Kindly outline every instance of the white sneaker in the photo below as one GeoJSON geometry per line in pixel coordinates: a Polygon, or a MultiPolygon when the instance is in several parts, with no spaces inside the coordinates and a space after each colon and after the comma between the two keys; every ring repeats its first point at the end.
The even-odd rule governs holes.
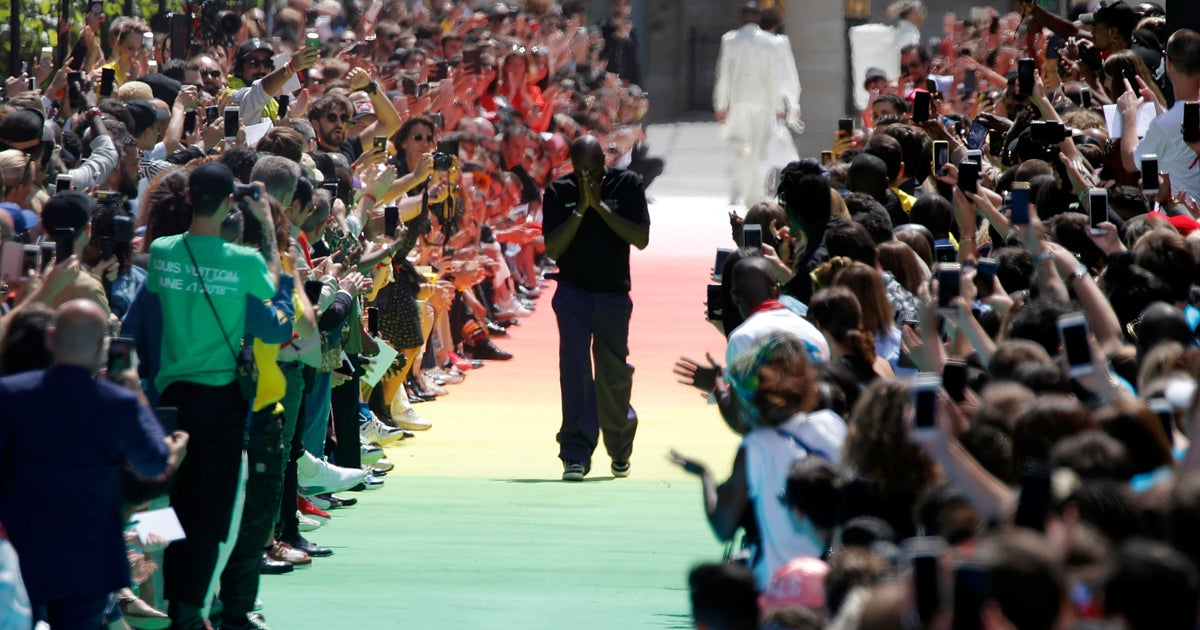
{"type": "Polygon", "coordinates": [[[296,512],[299,522],[299,532],[308,532],[317,529],[322,526],[321,522],[303,514],[298,511],[296,512]]]}
{"type": "Polygon", "coordinates": [[[306,496],[343,491],[353,487],[362,482],[365,475],[361,469],[342,468],[331,464],[324,460],[317,458],[306,451],[297,463],[297,475],[300,494],[306,496]]]}
{"type": "Polygon", "coordinates": [[[409,408],[402,413],[393,415],[392,420],[398,427],[412,431],[428,430],[432,426],[430,422],[418,416],[414,409],[409,408]]]}
{"type": "Polygon", "coordinates": [[[400,429],[388,426],[381,421],[378,417],[371,413],[369,417],[365,418],[360,415],[360,437],[363,442],[369,443],[373,442],[382,445],[386,445],[404,439],[404,432],[400,429]]]}

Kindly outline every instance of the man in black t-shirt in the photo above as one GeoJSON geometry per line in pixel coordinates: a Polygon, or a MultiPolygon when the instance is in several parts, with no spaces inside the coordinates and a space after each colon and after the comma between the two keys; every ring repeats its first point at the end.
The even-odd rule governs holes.
{"type": "Polygon", "coordinates": [[[570,152],[575,172],[548,185],[543,198],[544,228],[547,255],[559,263],[558,285],[552,303],[558,323],[560,342],[560,382],[563,418],[557,438],[564,467],[563,480],[580,482],[590,469],[591,459],[602,430],[614,477],[626,477],[638,418],[630,405],[633,367],[627,363],[629,321],[631,313],[629,257],[630,244],[644,250],[649,240],[649,217],[642,180],[632,172],[606,168],[601,144],[594,136],[583,136],[573,142],[570,152]]]}

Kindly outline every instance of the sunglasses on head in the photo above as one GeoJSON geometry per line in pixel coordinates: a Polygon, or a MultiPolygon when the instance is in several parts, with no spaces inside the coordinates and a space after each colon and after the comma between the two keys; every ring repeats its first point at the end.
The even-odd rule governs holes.
{"type": "Polygon", "coordinates": [[[327,122],[334,123],[338,123],[345,124],[350,121],[350,116],[345,114],[338,115],[331,112],[326,114],[324,118],[327,122]]]}

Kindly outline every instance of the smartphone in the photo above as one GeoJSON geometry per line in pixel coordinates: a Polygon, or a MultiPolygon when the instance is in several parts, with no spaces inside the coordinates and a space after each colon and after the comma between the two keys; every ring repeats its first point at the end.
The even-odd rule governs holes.
{"type": "Polygon", "coordinates": [[[56,193],[59,192],[70,191],[73,187],[73,181],[70,175],[66,174],[59,174],[56,179],[56,193]]]}
{"type": "Polygon", "coordinates": [[[1050,463],[1042,460],[1027,459],[1019,463],[1020,475],[1020,493],[1014,523],[1017,527],[1023,527],[1040,532],[1044,531],[1045,521],[1050,511],[1052,498],[1051,485],[1051,476],[1052,468],[1050,463]]]}
{"type": "Polygon", "coordinates": [[[706,288],[706,319],[711,320],[721,320],[723,316],[722,295],[722,288],[721,284],[717,284],[709,283],[706,288]]]}
{"type": "Polygon", "coordinates": [[[155,46],[155,34],[152,32],[147,32],[143,34],[143,46],[147,54],[151,58],[153,58],[155,46]]]}
{"type": "Polygon", "coordinates": [[[951,311],[953,308],[951,302],[961,294],[961,266],[957,264],[939,264],[938,269],[938,309],[944,311],[951,311]]]}
{"type": "Polygon", "coordinates": [[[933,142],[934,174],[941,174],[943,169],[949,162],[949,147],[947,141],[937,140],[933,142]]]}
{"type": "Polygon", "coordinates": [[[190,16],[179,13],[171,13],[169,17],[170,43],[171,57],[177,59],[183,59],[187,57],[187,51],[189,43],[188,31],[190,26],[190,16]]]}
{"type": "Polygon", "coordinates": [[[339,193],[340,189],[338,180],[328,181],[322,183],[322,188],[329,192],[331,199],[336,199],[339,197],[339,193]]]}
{"type": "Polygon", "coordinates": [[[761,226],[756,224],[745,224],[742,229],[742,247],[751,248],[762,248],[762,237],[761,226]]]}
{"type": "Polygon", "coordinates": [[[975,283],[978,297],[983,298],[990,297],[994,291],[994,284],[997,268],[997,263],[994,259],[988,258],[977,259],[976,268],[975,283]]]}
{"type": "Polygon", "coordinates": [[[976,119],[967,135],[966,144],[968,149],[978,150],[982,148],[988,133],[988,128],[976,119]]]}
{"type": "Polygon", "coordinates": [[[306,44],[307,48],[314,49],[320,49],[321,42],[319,34],[315,32],[308,32],[306,35],[306,44]]]}
{"type": "Polygon", "coordinates": [[[972,161],[964,160],[959,165],[957,185],[961,191],[965,192],[974,193],[978,193],[978,181],[980,173],[980,163],[972,161]]]}
{"type": "Polygon", "coordinates": [[[184,123],[184,127],[183,131],[186,136],[194,133],[196,128],[198,116],[197,112],[194,109],[185,113],[184,123]]]}
{"type": "Polygon", "coordinates": [[[401,78],[401,88],[404,95],[414,97],[418,95],[418,87],[414,79],[406,76],[401,78]]]}
{"type": "Polygon", "coordinates": [[[323,283],[318,280],[309,280],[304,282],[303,290],[310,303],[316,307],[320,300],[323,287],[323,283]]]}
{"type": "Polygon", "coordinates": [[[940,558],[945,548],[945,542],[937,537],[920,537],[907,539],[902,543],[911,571],[915,611],[922,627],[929,625],[942,606],[943,597],[939,579],[940,569],[940,558]]]}
{"type": "Polygon", "coordinates": [[[389,238],[394,235],[399,225],[399,211],[398,206],[391,205],[384,208],[384,233],[389,238]]]}
{"type": "Polygon", "coordinates": [[[964,72],[963,89],[963,93],[968,96],[975,93],[978,88],[978,81],[975,68],[969,68],[964,72]]]}
{"type": "Polygon", "coordinates": [[[959,561],[954,568],[953,591],[953,615],[952,630],[982,630],[984,626],[982,618],[983,606],[989,597],[990,583],[990,569],[984,565],[968,561],[959,561]]]}
{"type": "Polygon", "coordinates": [[[957,252],[953,245],[948,243],[935,245],[935,261],[939,263],[955,263],[957,260],[957,252]]]}
{"type": "Polygon", "coordinates": [[[6,279],[10,282],[21,281],[26,281],[23,276],[24,258],[24,245],[14,242],[8,242],[3,244],[2,255],[2,261],[0,261],[0,280],[6,279]]]}
{"type": "Polygon", "coordinates": [[[721,282],[722,278],[723,268],[728,257],[734,250],[727,248],[717,248],[716,253],[712,278],[713,282],[721,282]]]}
{"type": "Polygon", "coordinates": [[[1163,398],[1156,398],[1146,401],[1149,407],[1159,419],[1164,431],[1169,445],[1173,443],[1175,426],[1173,407],[1170,402],[1163,398]]]}
{"type": "Polygon", "coordinates": [[[930,430],[936,428],[936,413],[937,393],[941,385],[941,378],[938,374],[931,372],[918,373],[913,382],[911,390],[911,402],[914,414],[914,427],[919,430],[930,430]]]}
{"type": "Polygon", "coordinates": [[[967,367],[966,363],[956,360],[946,361],[943,367],[942,380],[943,387],[949,396],[956,402],[963,402],[965,399],[965,393],[967,385],[967,367]]]}
{"type": "Polygon", "coordinates": [[[1011,192],[1011,205],[1010,222],[1015,225],[1028,225],[1030,221],[1029,207],[1030,201],[1030,185],[1026,182],[1015,182],[1011,192]]]}
{"type": "Polygon", "coordinates": [[[1184,112],[1182,128],[1183,138],[1186,143],[1200,142],[1200,101],[1189,101],[1184,103],[1184,112]]]}
{"type": "Polygon", "coordinates": [[[1092,96],[1090,88],[1084,87],[1079,89],[1081,107],[1085,109],[1090,109],[1092,106],[1092,96]]]}
{"type": "Polygon", "coordinates": [[[1034,76],[1036,68],[1036,61],[1032,58],[1020,58],[1018,62],[1017,79],[1018,95],[1025,96],[1029,96],[1033,94],[1034,86],[1034,76]]]}
{"type": "Polygon", "coordinates": [[[52,63],[54,58],[54,51],[53,47],[49,46],[43,46],[40,51],[40,56],[42,64],[48,63],[52,63]]]}
{"type": "Polygon", "coordinates": [[[228,139],[236,138],[239,126],[240,114],[240,109],[236,106],[229,106],[224,108],[224,137],[228,139]]]}
{"type": "Polygon", "coordinates": [[[109,380],[115,380],[116,376],[133,368],[133,355],[135,344],[133,339],[121,337],[113,337],[109,339],[107,361],[107,372],[109,380]]]}
{"type": "Polygon", "coordinates": [[[463,52],[463,65],[466,72],[471,73],[478,73],[481,68],[481,50],[477,48],[465,48],[463,52]]]}
{"type": "Polygon", "coordinates": [[[27,80],[28,84],[28,90],[32,92],[38,89],[37,83],[37,79],[33,76],[29,76],[27,80]]]}
{"type": "Polygon", "coordinates": [[[75,230],[72,228],[60,228],[55,230],[55,259],[56,263],[60,263],[64,261],[74,254],[75,230]]]}
{"type": "Polygon", "coordinates": [[[853,133],[854,123],[853,118],[840,118],[838,122],[838,132],[853,133]]]}
{"type": "Polygon", "coordinates": [[[1060,316],[1057,321],[1057,325],[1062,346],[1068,365],[1069,375],[1073,378],[1090,374],[1095,370],[1092,359],[1089,341],[1090,333],[1086,319],[1083,314],[1076,313],[1060,316]]]}
{"type": "Polygon", "coordinates": [[[833,166],[834,162],[834,156],[833,152],[829,150],[821,151],[821,165],[825,167],[833,166]]]}
{"type": "Polygon", "coordinates": [[[178,429],[178,407],[155,407],[154,412],[165,435],[170,435],[178,429]]]}
{"type": "Polygon", "coordinates": [[[205,109],[205,124],[209,124],[213,123],[217,119],[220,114],[218,106],[207,106],[205,109]]]}
{"type": "Polygon", "coordinates": [[[40,251],[40,271],[43,273],[49,268],[50,264],[55,258],[55,243],[48,241],[44,241],[39,245],[40,251]]]}
{"type": "Polygon", "coordinates": [[[84,73],[73,71],[68,73],[67,81],[68,85],[68,94],[73,109],[80,111],[86,107],[81,88],[84,73]]]}
{"type": "Polygon", "coordinates": [[[373,141],[373,146],[374,150],[381,152],[386,151],[387,143],[387,138],[384,136],[374,136],[373,141]]]}
{"type": "Polygon", "coordinates": [[[291,97],[287,94],[285,94],[274,97],[278,105],[278,110],[281,116],[286,117],[290,104],[291,97]]]}
{"type": "MultiPolygon", "coordinates": [[[[131,216],[118,215],[113,217],[113,222],[112,239],[117,245],[126,246],[133,242],[135,231],[133,220],[131,216]]],[[[124,204],[123,197],[118,203],[124,204]]]]}
{"type": "Polygon", "coordinates": [[[964,155],[964,160],[972,161],[978,164],[982,164],[984,160],[983,152],[979,149],[968,149],[964,155]]]}
{"type": "Polygon", "coordinates": [[[1100,188],[1093,188],[1088,190],[1088,211],[1090,227],[1090,233],[1093,235],[1102,235],[1106,232],[1098,226],[1108,220],[1108,194],[1106,189],[1100,188]]]}
{"type": "Polygon", "coordinates": [[[375,307],[367,307],[367,316],[368,322],[367,326],[369,334],[376,337],[379,335],[379,310],[375,307]]]}
{"type": "Polygon", "coordinates": [[[1159,191],[1159,167],[1158,156],[1154,154],[1141,155],[1141,183],[1144,194],[1149,198],[1156,196],[1159,191]]]}
{"type": "Polygon", "coordinates": [[[235,200],[250,199],[254,201],[259,201],[261,198],[261,191],[260,187],[256,185],[240,184],[235,184],[235,200]]]}
{"type": "Polygon", "coordinates": [[[994,157],[1001,157],[1004,149],[1006,139],[1005,135],[997,130],[989,131],[988,138],[988,154],[994,157]]]}
{"type": "Polygon", "coordinates": [[[930,108],[931,101],[929,92],[925,90],[915,90],[913,93],[913,101],[911,119],[913,123],[923,123],[929,120],[930,108]]]}

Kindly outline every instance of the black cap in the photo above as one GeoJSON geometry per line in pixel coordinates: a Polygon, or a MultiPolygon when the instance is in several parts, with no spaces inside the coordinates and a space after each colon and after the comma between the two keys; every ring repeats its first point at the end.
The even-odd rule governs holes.
{"type": "Polygon", "coordinates": [[[1111,27],[1116,27],[1123,33],[1127,34],[1132,32],[1140,18],[1139,14],[1125,2],[1118,0],[1117,2],[1100,8],[1093,13],[1090,23],[1095,24],[1104,24],[1111,27]]]}
{"type": "Polygon", "coordinates": [[[227,197],[235,192],[235,180],[233,172],[223,164],[215,162],[211,162],[202,165],[195,169],[188,178],[189,193],[193,206],[210,209],[215,208],[227,197]]]}
{"type": "Polygon", "coordinates": [[[274,51],[268,42],[260,38],[251,38],[239,46],[237,54],[238,61],[246,57],[255,52],[264,51],[274,54],[274,51]]]}
{"type": "Polygon", "coordinates": [[[182,88],[182,82],[157,72],[149,75],[142,76],[138,80],[149,85],[155,98],[165,101],[169,107],[173,107],[175,100],[182,88]]]}
{"type": "Polygon", "coordinates": [[[45,116],[36,110],[23,108],[12,112],[0,119],[0,141],[11,143],[19,143],[42,139],[45,116]]]}
{"type": "Polygon", "coordinates": [[[152,102],[144,99],[137,99],[127,103],[127,109],[133,118],[134,122],[134,129],[130,130],[133,135],[139,135],[151,127],[158,121],[167,119],[170,117],[169,113],[160,108],[155,106],[152,102]]]}
{"type": "Polygon", "coordinates": [[[67,228],[81,230],[90,222],[95,205],[94,199],[89,195],[75,191],[64,191],[58,193],[45,202],[42,211],[42,224],[48,233],[58,229],[67,228]]]}

